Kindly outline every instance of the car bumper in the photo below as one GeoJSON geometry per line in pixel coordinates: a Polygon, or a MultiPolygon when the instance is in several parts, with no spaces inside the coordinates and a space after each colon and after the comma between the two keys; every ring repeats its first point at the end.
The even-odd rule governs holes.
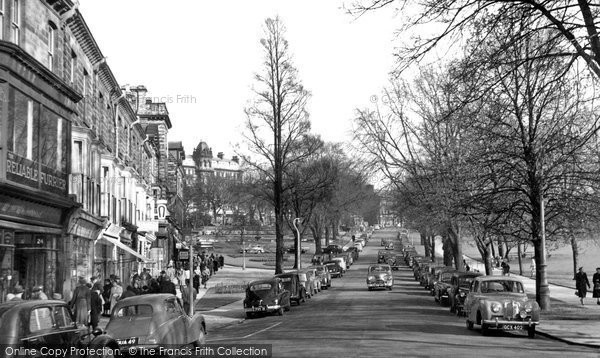
{"type": "Polygon", "coordinates": [[[370,288],[384,288],[391,287],[393,286],[393,282],[374,282],[370,283],[367,283],[367,287],[370,288]]]}
{"type": "Polygon", "coordinates": [[[280,305],[267,305],[265,306],[259,306],[249,307],[245,308],[245,312],[250,313],[259,313],[264,312],[266,313],[279,311],[278,310],[283,307],[280,305]]]}
{"type": "Polygon", "coordinates": [[[485,324],[488,328],[492,329],[505,330],[524,330],[530,327],[534,327],[538,325],[540,321],[518,321],[495,318],[494,319],[482,320],[482,324],[485,324]]]}

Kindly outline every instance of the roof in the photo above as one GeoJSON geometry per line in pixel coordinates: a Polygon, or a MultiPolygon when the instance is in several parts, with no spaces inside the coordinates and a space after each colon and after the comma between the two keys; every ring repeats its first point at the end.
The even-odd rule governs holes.
{"type": "Polygon", "coordinates": [[[147,294],[128,297],[118,301],[117,304],[120,305],[130,304],[134,302],[138,304],[152,304],[158,301],[162,302],[163,301],[168,298],[175,297],[177,296],[170,294],[160,294],[147,294]]]}
{"type": "Polygon", "coordinates": [[[479,272],[470,271],[466,272],[461,271],[458,271],[454,272],[455,277],[456,276],[463,277],[474,277],[483,276],[483,274],[479,272]]]}
{"type": "Polygon", "coordinates": [[[10,301],[0,304],[0,308],[12,307],[16,307],[19,306],[19,308],[29,308],[43,304],[47,305],[48,304],[52,304],[56,305],[57,304],[66,305],[66,302],[61,300],[18,300],[14,301],[10,301]]]}
{"type": "Polygon", "coordinates": [[[168,149],[179,149],[183,150],[183,148],[182,141],[174,141],[172,142],[168,142],[168,149]]]}
{"type": "Polygon", "coordinates": [[[512,281],[521,282],[522,284],[522,280],[516,277],[512,276],[503,276],[493,275],[490,275],[486,276],[482,276],[476,277],[476,280],[481,281],[500,281],[498,280],[505,281],[512,281]]]}
{"type": "Polygon", "coordinates": [[[254,285],[268,283],[270,284],[276,281],[278,281],[277,278],[278,278],[276,275],[275,277],[267,279],[264,279],[252,281],[247,285],[251,286],[249,285],[254,285]]]}

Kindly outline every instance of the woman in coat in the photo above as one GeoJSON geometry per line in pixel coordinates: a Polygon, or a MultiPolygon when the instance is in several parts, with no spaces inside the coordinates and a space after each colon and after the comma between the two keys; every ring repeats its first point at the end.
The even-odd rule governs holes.
{"type": "Polygon", "coordinates": [[[118,278],[115,278],[112,283],[111,293],[110,304],[111,302],[110,308],[112,313],[112,310],[123,293],[123,289],[118,278]]]}
{"type": "Polygon", "coordinates": [[[87,281],[83,277],[79,277],[78,284],[73,294],[70,304],[74,311],[77,324],[88,325],[88,311],[90,310],[91,302],[91,293],[90,289],[87,285],[87,281]]]}
{"type": "Polygon", "coordinates": [[[90,304],[91,302],[90,317],[90,324],[93,330],[98,327],[100,315],[102,314],[104,301],[102,295],[103,287],[99,281],[93,284],[91,292],[91,297],[90,304]]]}
{"type": "Polygon", "coordinates": [[[577,296],[580,297],[580,301],[583,306],[584,302],[584,298],[585,298],[587,293],[587,289],[590,288],[590,284],[586,274],[587,273],[583,272],[583,267],[579,267],[578,271],[575,276],[574,280],[576,281],[577,296]]]}

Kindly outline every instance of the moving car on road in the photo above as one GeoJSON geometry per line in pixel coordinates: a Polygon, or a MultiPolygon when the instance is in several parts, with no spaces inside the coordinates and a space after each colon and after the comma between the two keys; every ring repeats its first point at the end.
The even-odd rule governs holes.
{"type": "Polygon", "coordinates": [[[115,338],[125,354],[131,347],[143,346],[147,347],[169,345],[181,346],[191,344],[198,345],[205,344],[206,326],[203,314],[197,313],[191,318],[184,310],[180,301],[174,294],[148,294],[125,298],[117,302],[113,310],[109,321],[106,327],[106,332],[115,338]]]}
{"type": "Polygon", "coordinates": [[[386,264],[376,264],[369,266],[367,274],[367,280],[366,280],[369,291],[378,288],[386,288],[391,291],[393,286],[394,281],[391,267],[386,264]]]}
{"type": "Polygon", "coordinates": [[[507,276],[480,276],[473,280],[470,291],[465,300],[464,306],[466,315],[466,324],[468,329],[473,329],[474,324],[480,325],[482,334],[487,335],[490,329],[508,331],[527,331],[529,337],[534,339],[536,326],[540,323],[540,307],[536,301],[528,299],[522,282],[518,278],[507,276]]]}
{"type": "Polygon", "coordinates": [[[470,290],[471,284],[475,278],[483,275],[478,272],[456,272],[452,274],[451,283],[451,287],[449,295],[450,305],[450,312],[455,313],[460,316],[463,312],[463,307],[465,299],[470,290]]]}
{"type": "Polygon", "coordinates": [[[272,313],[276,313],[281,316],[284,311],[289,311],[291,306],[290,297],[290,292],[284,288],[282,279],[278,277],[275,277],[270,279],[254,281],[249,283],[246,289],[246,296],[243,303],[247,318],[252,318],[259,314],[272,313]]]}
{"type": "Polygon", "coordinates": [[[73,315],[69,307],[64,301],[56,300],[22,300],[20,301],[10,301],[0,305],[0,344],[4,347],[0,357],[5,357],[7,347],[17,348],[36,349],[39,353],[41,348],[55,347],[66,348],[70,347],[100,349],[106,347],[108,352],[114,350],[114,356],[118,355],[119,346],[115,339],[109,335],[103,333],[100,328],[89,332],[87,327],[78,327],[73,319],[73,315]]]}

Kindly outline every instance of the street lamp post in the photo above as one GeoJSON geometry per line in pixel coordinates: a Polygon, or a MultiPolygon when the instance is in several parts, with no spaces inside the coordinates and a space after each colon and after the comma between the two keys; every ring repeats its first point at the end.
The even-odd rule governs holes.
{"type": "Polygon", "coordinates": [[[297,243],[296,256],[297,268],[300,269],[302,268],[300,258],[301,260],[301,247],[300,232],[298,228],[297,223],[302,219],[298,218],[293,219],[293,224],[297,234],[297,243]]]}
{"type": "Polygon", "coordinates": [[[246,268],[246,257],[245,252],[246,252],[245,248],[244,237],[244,229],[243,226],[240,232],[241,234],[241,241],[243,257],[243,263],[242,270],[245,270],[246,268]]]}

